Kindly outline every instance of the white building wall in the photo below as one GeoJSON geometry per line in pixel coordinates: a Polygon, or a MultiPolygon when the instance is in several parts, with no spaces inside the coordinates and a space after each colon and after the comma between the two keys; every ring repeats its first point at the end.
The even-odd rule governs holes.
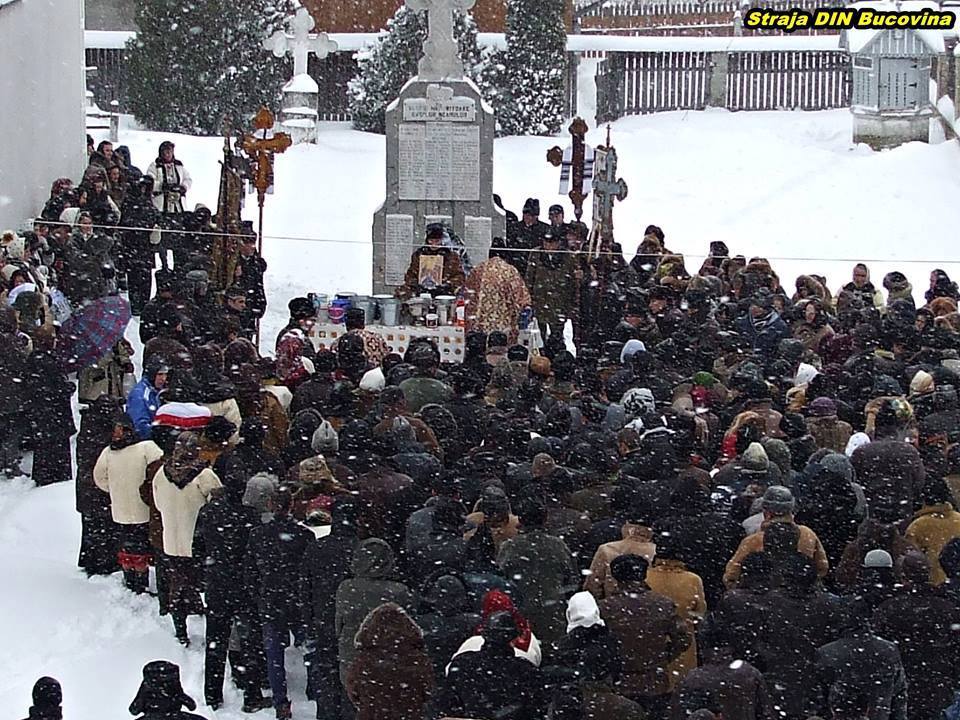
{"type": "Polygon", "coordinates": [[[83,0],[0,0],[0,229],[19,227],[25,220],[37,215],[48,197],[51,181],[63,175],[79,181],[85,165],[85,116],[84,112],[85,68],[83,25],[83,0]]]}

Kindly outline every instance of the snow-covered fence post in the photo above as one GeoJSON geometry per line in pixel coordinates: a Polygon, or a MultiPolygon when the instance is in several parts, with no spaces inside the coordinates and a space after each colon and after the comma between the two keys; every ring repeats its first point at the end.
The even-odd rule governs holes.
{"type": "Polygon", "coordinates": [[[727,96],[727,82],[729,71],[729,53],[724,50],[719,52],[709,52],[708,57],[708,64],[709,80],[707,86],[707,96],[704,103],[709,107],[725,107],[727,96]]]}

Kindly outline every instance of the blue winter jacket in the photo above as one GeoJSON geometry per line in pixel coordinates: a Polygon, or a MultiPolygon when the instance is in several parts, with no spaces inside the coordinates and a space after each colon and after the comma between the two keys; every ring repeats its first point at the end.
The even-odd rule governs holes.
{"type": "Polygon", "coordinates": [[[150,439],[152,435],[152,424],[159,406],[159,392],[150,382],[148,378],[142,378],[129,394],[126,406],[126,412],[133,422],[138,436],[142,440],[150,439]]]}

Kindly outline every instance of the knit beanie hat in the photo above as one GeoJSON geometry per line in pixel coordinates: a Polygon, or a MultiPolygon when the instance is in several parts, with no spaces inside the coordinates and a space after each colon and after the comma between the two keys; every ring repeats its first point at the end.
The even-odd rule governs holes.
{"type": "Polygon", "coordinates": [[[831,398],[823,397],[818,397],[809,406],[809,415],[816,418],[834,416],[837,414],[837,410],[836,403],[831,398]]]}
{"type": "Polygon", "coordinates": [[[276,495],[280,483],[276,476],[266,473],[257,473],[248,480],[242,502],[244,506],[251,507],[261,513],[268,513],[268,504],[276,495]]]}
{"type": "Polygon", "coordinates": [[[627,414],[636,417],[642,417],[648,414],[655,412],[656,406],[655,399],[651,390],[647,388],[630,388],[623,396],[621,400],[621,404],[627,414]]]}
{"type": "MultiPolygon", "coordinates": [[[[59,707],[62,703],[62,691],[60,683],[56,679],[49,677],[42,677],[36,681],[33,687],[32,694],[33,708],[39,711],[49,711],[59,707]]],[[[47,715],[39,715],[43,718],[47,715]]]]}
{"type": "Polygon", "coordinates": [[[743,454],[741,464],[744,471],[750,473],[766,473],[769,468],[769,458],[761,443],[754,442],[749,445],[747,449],[743,454]]]}
{"type": "Polygon", "coordinates": [[[325,459],[321,454],[304,460],[299,465],[299,479],[301,484],[306,485],[333,481],[334,479],[325,459]]]}
{"type": "Polygon", "coordinates": [[[332,454],[337,454],[339,450],[339,437],[337,432],[329,422],[324,420],[314,433],[311,439],[311,448],[317,453],[323,455],[332,454]]]}
{"type": "Polygon", "coordinates": [[[795,501],[791,491],[783,486],[776,485],[768,487],[765,492],[762,501],[762,506],[763,510],[774,515],[787,515],[793,513],[795,506],[795,501]]]}
{"type": "Polygon", "coordinates": [[[714,375],[705,371],[701,371],[694,374],[692,380],[693,385],[707,388],[711,388],[716,384],[716,379],[714,375]]]}
{"type": "Polygon", "coordinates": [[[887,551],[880,549],[873,549],[866,554],[863,561],[863,568],[892,568],[893,564],[892,557],[887,551]]]}

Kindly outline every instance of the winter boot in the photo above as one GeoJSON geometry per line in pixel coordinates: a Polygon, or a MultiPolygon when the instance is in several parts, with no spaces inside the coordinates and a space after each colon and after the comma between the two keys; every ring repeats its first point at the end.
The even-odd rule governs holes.
{"type": "Polygon", "coordinates": [[[179,642],[185,647],[190,647],[190,642],[187,630],[187,620],[186,615],[176,612],[171,613],[176,637],[179,642]]]}
{"type": "Polygon", "coordinates": [[[149,578],[149,567],[150,555],[134,553],[121,549],[117,555],[123,574],[125,586],[134,593],[141,594],[146,591],[149,578]]]}
{"type": "Polygon", "coordinates": [[[276,707],[276,716],[277,720],[291,720],[292,716],[292,712],[291,703],[288,701],[276,707]]]}
{"type": "Polygon", "coordinates": [[[258,695],[256,696],[245,697],[242,708],[242,712],[249,714],[253,714],[265,709],[272,707],[273,702],[271,697],[265,697],[258,695]]]}

